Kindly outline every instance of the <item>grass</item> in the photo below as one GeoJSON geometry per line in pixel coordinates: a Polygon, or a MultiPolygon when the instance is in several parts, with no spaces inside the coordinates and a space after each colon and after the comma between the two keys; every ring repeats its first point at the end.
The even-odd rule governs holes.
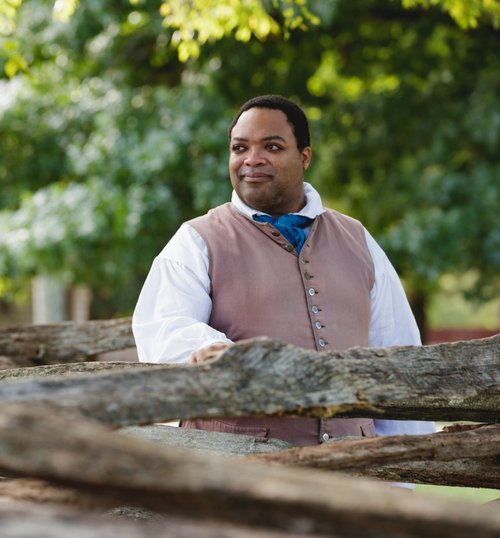
{"type": "Polygon", "coordinates": [[[459,277],[455,275],[444,275],[440,280],[440,291],[434,294],[431,298],[428,310],[429,325],[435,328],[466,327],[473,328],[477,327],[494,330],[500,327],[500,297],[483,303],[466,300],[460,290],[471,289],[476,277],[470,272],[459,277]]]}
{"type": "MultiPolygon", "coordinates": [[[[421,484],[417,484],[415,487],[415,491],[423,494],[436,496],[482,504],[486,503],[493,500],[500,499],[500,490],[498,489],[479,488],[467,487],[444,486],[421,484]]],[[[453,424],[452,422],[437,422],[436,425],[438,431],[442,430],[443,427],[453,424]]]]}
{"type": "Polygon", "coordinates": [[[415,491],[420,493],[453,499],[466,501],[481,504],[483,504],[493,500],[500,499],[500,490],[492,489],[473,488],[463,487],[437,486],[433,485],[424,485],[420,484],[415,486],[415,491]]]}

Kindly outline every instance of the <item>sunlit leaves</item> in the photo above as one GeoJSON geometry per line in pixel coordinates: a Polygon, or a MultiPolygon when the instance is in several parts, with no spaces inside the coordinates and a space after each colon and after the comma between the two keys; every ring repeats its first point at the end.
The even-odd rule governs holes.
{"type": "Polygon", "coordinates": [[[307,177],[339,208],[361,219],[383,244],[406,280],[433,286],[442,272],[480,272],[476,292],[491,296],[496,274],[500,274],[499,181],[500,102],[498,37],[484,11],[474,32],[465,32],[433,3],[413,3],[414,11],[404,11],[397,0],[331,0],[329,15],[316,27],[302,9],[314,10],[327,2],[219,1],[166,2],[162,12],[144,0],[109,5],[105,0],[82,1],[68,23],[53,22],[52,3],[30,0],[38,9],[30,11],[25,1],[14,39],[8,38],[8,55],[19,53],[30,60],[31,79],[19,72],[26,66],[8,67],[15,78],[0,81],[0,204],[9,210],[0,233],[0,242],[8,242],[10,257],[3,257],[2,273],[17,277],[35,270],[64,270],[72,279],[94,283],[97,288],[131,294],[130,308],[138,292],[129,279],[145,270],[180,222],[228,199],[226,129],[231,116],[243,100],[258,93],[283,93],[299,100],[312,120],[314,159],[307,177]],[[178,49],[187,58],[197,61],[178,62],[178,49]],[[309,32],[291,32],[306,23],[309,32]]]}
{"type": "Polygon", "coordinates": [[[308,79],[308,88],[312,95],[322,97],[326,95],[335,96],[335,98],[346,102],[353,102],[359,100],[361,96],[364,92],[372,93],[390,93],[394,91],[399,87],[400,81],[396,74],[380,72],[367,77],[351,76],[346,76],[343,72],[343,64],[340,54],[334,50],[329,50],[324,53],[319,67],[313,76],[308,79]]]}
{"type": "Polygon", "coordinates": [[[317,163],[314,175],[323,192],[329,192],[335,204],[360,218],[381,242],[406,281],[422,292],[437,287],[441,274],[473,271],[477,276],[473,290],[476,297],[484,298],[498,296],[500,270],[498,210],[500,203],[500,171],[497,154],[500,141],[500,53],[497,35],[484,25],[473,32],[465,32],[434,9],[411,20],[394,12],[380,18],[376,2],[363,2],[372,8],[360,27],[355,27],[355,9],[343,11],[345,17],[351,16],[351,31],[340,29],[322,56],[317,71],[308,81],[309,90],[327,104],[322,108],[320,146],[315,146],[317,163]]]}
{"type": "MultiPolygon", "coordinates": [[[[19,43],[15,40],[3,38],[3,46],[0,50],[0,59],[2,56],[5,60],[4,70],[7,76],[10,78],[14,77],[19,71],[27,72],[28,68],[27,61],[19,51],[19,43]]],[[[2,43],[2,38],[0,38],[0,43],[2,43]]]]}
{"type": "Polygon", "coordinates": [[[56,0],[53,9],[53,13],[54,19],[61,21],[66,22],[70,19],[74,12],[77,6],[79,0],[56,0]]]}
{"type": "Polygon", "coordinates": [[[466,29],[477,27],[481,18],[483,17],[490,21],[495,28],[500,28],[500,3],[496,0],[402,0],[403,6],[407,8],[422,6],[426,8],[434,6],[439,6],[451,16],[461,28],[466,29]]]}
{"type": "Polygon", "coordinates": [[[181,61],[186,61],[190,58],[195,58],[199,56],[200,46],[209,41],[216,41],[225,37],[234,36],[237,40],[245,42],[254,37],[262,40],[271,35],[277,35],[282,30],[285,35],[295,28],[306,29],[308,24],[316,24],[320,21],[307,7],[305,0],[276,0],[271,3],[275,11],[283,17],[283,26],[275,19],[262,0],[193,0],[189,2],[182,0],[171,0],[163,3],[160,10],[165,26],[174,30],[172,41],[173,45],[177,47],[181,61]]]}
{"type": "Polygon", "coordinates": [[[52,171],[52,182],[24,191],[17,203],[11,202],[12,209],[0,213],[0,272],[18,280],[42,270],[47,273],[63,275],[67,281],[87,283],[102,291],[121,288],[120,297],[129,308],[138,293],[134,279],[137,272],[146,272],[153,257],[163,246],[180,222],[228,198],[229,188],[225,158],[228,103],[210,94],[211,90],[194,77],[177,90],[148,87],[133,89],[116,87],[110,80],[95,77],[76,85],[74,79],[69,79],[51,93],[36,97],[36,89],[17,96],[23,106],[5,109],[0,114],[1,136],[18,130],[21,152],[31,151],[31,159],[25,159],[21,153],[0,154],[0,171],[11,172],[0,179],[4,185],[13,179],[20,193],[28,186],[28,175],[46,167],[52,171]],[[42,152],[38,146],[41,134],[50,137],[52,144],[42,152]],[[57,129],[51,130],[54,119],[59,119],[57,129]],[[37,130],[40,134],[31,140],[30,133],[37,130]]]}
{"type": "Polygon", "coordinates": [[[15,31],[15,21],[18,10],[23,0],[0,0],[0,35],[8,35],[15,31]]]}

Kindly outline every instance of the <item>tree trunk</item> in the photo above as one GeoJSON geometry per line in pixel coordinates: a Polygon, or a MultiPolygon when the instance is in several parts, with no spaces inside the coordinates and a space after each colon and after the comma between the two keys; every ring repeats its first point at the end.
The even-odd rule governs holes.
{"type": "Polygon", "coordinates": [[[410,295],[410,305],[419,329],[422,342],[425,344],[428,342],[428,333],[427,312],[426,312],[428,300],[427,294],[421,289],[415,289],[410,295]]]}
{"type": "Polygon", "coordinates": [[[63,281],[47,275],[39,275],[32,279],[32,315],[34,324],[39,324],[56,323],[63,322],[66,318],[66,286],[63,281]]]}
{"type": "Polygon", "coordinates": [[[88,321],[90,319],[90,315],[92,298],[92,291],[90,287],[82,284],[77,285],[73,285],[71,289],[71,299],[70,306],[71,320],[78,322],[88,321]]]}

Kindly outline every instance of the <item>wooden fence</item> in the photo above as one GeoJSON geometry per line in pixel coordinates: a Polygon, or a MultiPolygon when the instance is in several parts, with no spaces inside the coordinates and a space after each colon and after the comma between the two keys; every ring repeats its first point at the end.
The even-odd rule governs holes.
{"type": "Polygon", "coordinates": [[[0,403],[0,495],[0,536],[5,537],[156,537],[251,537],[312,536],[393,538],[408,537],[500,537],[500,513],[496,504],[479,505],[434,498],[392,486],[391,481],[500,488],[500,335],[471,341],[420,347],[355,348],[342,352],[316,353],[264,338],[239,343],[209,362],[194,366],[147,365],[130,362],[95,362],[100,353],[133,347],[129,319],[37,326],[17,326],[0,330],[0,403]],[[466,421],[437,434],[338,440],[311,447],[294,447],[283,441],[181,429],[163,423],[180,418],[258,415],[335,416],[466,421]]]}

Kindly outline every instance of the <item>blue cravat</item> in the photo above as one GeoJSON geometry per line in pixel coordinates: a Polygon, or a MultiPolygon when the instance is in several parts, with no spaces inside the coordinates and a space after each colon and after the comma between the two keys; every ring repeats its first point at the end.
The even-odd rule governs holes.
{"type": "Polygon", "coordinates": [[[292,214],[286,214],[279,217],[274,217],[262,214],[260,215],[253,215],[253,219],[258,222],[262,222],[271,223],[295,248],[299,253],[306,239],[305,231],[302,229],[312,223],[314,219],[308,217],[292,214]]]}

